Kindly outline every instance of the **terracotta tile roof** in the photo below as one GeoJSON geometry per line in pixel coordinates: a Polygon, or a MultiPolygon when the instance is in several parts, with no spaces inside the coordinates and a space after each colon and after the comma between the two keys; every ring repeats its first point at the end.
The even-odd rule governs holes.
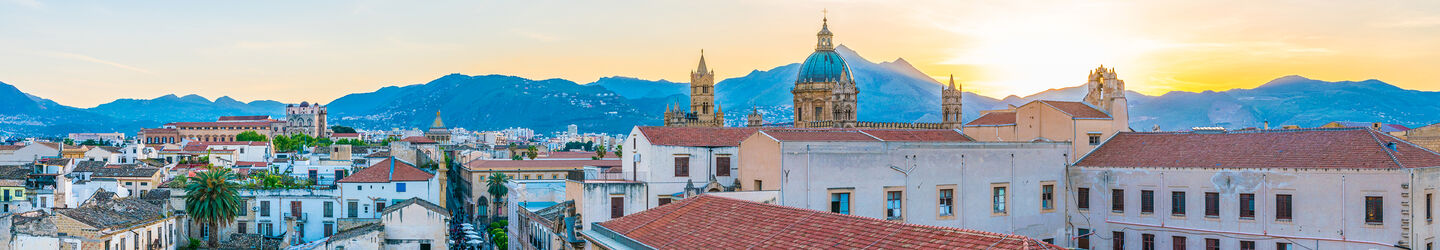
{"type": "MultiPolygon", "coordinates": [[[[371,223],[367,223],[362,225],[338,232],[330,237],[324,239],[328,242],[340,242],[352,238],[365,235],[371,233],[376,233],[383,232],[384,227],[379,222],[373,222],[371,223]]],[[[257,248],[249,248],[252,249],[259,249],[257,248]]]]}
{"type": "Polygon", "coordinates": [[[1016,124],[1016,112],[990,112],[965,124],[965,126],[991,126],[1014,125],[1016,124]]]}
{"type": "Polygon", "coordinates": [[[166,124],[166,125],[178,127],[207,127],[211,126],[218,127],[241,126],[270,126],[272,122],[268,121],[227,121],[223,122],[174,122],[166,124]]]}
{"type": "Polygon", "coordinates": [[[239,166],[262,167],[268,167],[269,163],[270,162],[261,162],[241,161],[237,161],[234,165],[238,167],[239,166]]]}
{"type": "Polygon", "coordinates": [[[1429,167],[1440,166],[1440,155],[1387,134],[1366,128],[1327,128],[1321,129],[1267,130],[1218,132],[1121,132],[1084,157],[1075,165],[1083,167],[1198,167],[1221,168],[1324,168],[1375,169],[1429,167]]]}
{"type": "Polygon", "coordinates": [[[142,133],[148,134],[161,133],[178,133],[178,129],[164,128],[145,128],[147,129],[142,129],[142,133]]]}
{"type": "Polygon", "coordinates": [[[412,198],[387,206],[382,210],[382,214],[388,214],[394,211],[399,210],[404,207],[412,205],[418,205],[435,212],[444,215],[449,216],[449,213],[446,209],[428,201],[423,200],[417,197],[416,198],[412,198]]]}
{"type": "Polygon", "coordinates": [[[756,132],[759,128],[717,127],[651,127],[638,127],[641,134],[653,145],[703,147],[738,147],[741,141],[756,132]]]}
{"type": "Polygon", "coordinates": [[[370,166],[342,179],[336,182],[345,183],[383,183],[395,181],[426,181],[435,175],[415,167],[408,163],[390,158],[370,166]]]}
{"type": "Polygon", "coordinates": [[[270,116],[259,115],[254,116],[221,116],[216,120],[221,121],[262,121],[270,119],[270,116]]]}
{"type": "Polygon", "coordinates": [[[364,158],[385,158],[390,157],[390,152],[388,151],[378,151],[373,153],[364,156],[364,158]]]}
{"type": "Polygon", "coordinates": [[[71,172],[90,172],[92,177],[152,177],[161,169],[150,167],[144,167],[135,164],[115,165],[101,165],[97,166],[93,165],[81,165],[77,164],[76,168],[71,172]]]}
{"type": "Polygon", "coordinates": [[[231,142],[192,142],[186,145],[189,146],[235,146],[239,145],[256,146],[267,146],[270,144],[268,142],[254,141],[233,141],[231,142]]]}
{"type": "Polygon", "coordinates": [[[965,142],[973,140],[959,131],[951,129],[860,129],[861,132],[865,133],[884,141],[902,141],[925,142],[965,142]]]}
{"type": "Polygon", "coordinates": [[[774,249],[961,249],[1064,249],[1032,238],[956,228],[914,225],[869,218],[745,201],[706,195],[701,195],[598,224],[643,244],[659,249],[744,249],[751,248],[774,249]]]}
{"type": "Polygon", "coordinates": [[[760,132],[770,137],[780,141],[879,141],[878,139],[862,132],[858,130],[850,129],[767,129],[760,132]]]}
{"type": "MultiPolygon", "coordinates": [[[[591,157],[596,156],[596,153],[592,151],[581,151],[579,152],[561,151],[554,152],[542,153],[538,158],[542,159],[546,158],[557,159],[591,159],[591,157]]],[[[616,156],[611,152],[607,152],[606,158],[613,158],[616,156]]]]}
{"type": "Polygon", "coordinates": [[[62,214],[90,226],[102,229],[121,228],[163,219],[163,207],[135,198],[123,198],[113,199],[105,198],[100,192],[93,198],[77,208],[67,209],[53,209],[58,214],[62,214]]]}
{"type": "Polygon", "coordinates": [[[361,134],[357,133],[334,133],[330,136],[333,138],[359,138],[361,134]]]}
{"type": "Polygon", "coordinates": [[[1075,119],[1111,119],[1112,117],[1103,111],[1099,110],[1088,104],[1080,102],[1054,101],[1046,100],[1038,100],[1037,102],[1048,105],[1057,109],[1070,115],[1075,119]]]}
{"type": "Polygon", "coordinates": [[[24,147],[24,145],[0,145],[0,150],[9,150],[14,151],[12,150],[17,150],[24,147]]]}
{"type": "Polygon", "coordinates": [[[4,166],[0,166],[0,180],[26,180],[28,176],[32,171],[31,167],[20,165],[8,165],[4,166]]]}
{"type": "Polygon", "coordinates": [[[435,141],[425,137],[419,136],[411,136],[403,139],[401,141],[409,142],[413,144],[436,144],[436,142],[435,141]]]}
{"type": "Polygon", "coordinates": [[[42,162],[43,165],[68,165],[72,160],[73,159],[65,158],[50,158],[46,159],[43,159],[42,162]]]}
{"type": "Polygon", "coordinates": [[[516,160],[502,159],[498,160],[490,159],[478,159],[464,164],[471,170],[490,169],[510,169],[541,168],[539,167],[551,168],[555,167],[580,169],[586,166],[622,166],[621,160],[538,160],[516,160]]]}
{"type": "MultiPolygon", "coordinates": [[[[1336,121],[1325,125],[1333,125],[1341,127],[1371,127],[1375,124],[1367,122],[1360,122],[1336,121]]],[[[1379,130],[1386,133],[1393,132],[1403,132],[1411,129],[1403,125],[1393,124],[1380,124],[1379,130]]]]}

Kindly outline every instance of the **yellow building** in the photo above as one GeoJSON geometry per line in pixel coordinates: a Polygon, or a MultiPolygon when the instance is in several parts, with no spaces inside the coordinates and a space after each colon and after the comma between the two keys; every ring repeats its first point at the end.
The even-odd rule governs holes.
{"type": "Polygon", "coordinates": [[[1010,141],[1014,142],[1035,141],[1062,141],[1071,142],[1073,146],[1068,158],[1073,162],[1118,132],[1132,131],[1128,126],[1128,102],[1124,95],[1124,81],[1118,79],[1113,69],[1107,69],[1102,66],[1091,72],[1087,86],[1088,92],[1083,102],[1076,102],[1041,100],[1033,101],[1020,106],[1002,110],[982,111],[982,116],[964,125],[963,132],[977,141],[1010,141]]]}
{"type": "Polygon", "coordinates": [[[8,213],[17,211],[29,206],[26,194],[25,179],[30,170],[23,166],[0,166],[0,194],[4,194],[0,198],[0,213],[8,213]]]}
{"type": "Polygon", "coordinates": [[[1415,144],[1433,151],[1440,151],[1440,123],[1437,123],[1408,130],[1404,132],[1402,138],[1415,144]]]}
{"type": "Polygon", "coordinates": [[[1335,122],[1330,122],[1319,127],[1324,128],[1360,127],[1364,127],[1372,129],[1398,137],[1402,137],[1411,129],[1405,126],[1396,124],[1388,124],[1377,122],[1355,122],[1337,121],[1335,122]]]}

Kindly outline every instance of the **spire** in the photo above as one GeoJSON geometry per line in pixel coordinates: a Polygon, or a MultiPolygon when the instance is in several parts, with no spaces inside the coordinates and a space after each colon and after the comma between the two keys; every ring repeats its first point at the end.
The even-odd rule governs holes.
{"type": "Polygon", "coordinates": [[[432,124],[432,128],[444,128],[444,125],[441,118],[441,112],[437,110],[434,121],[432,124]]]}
{"type": "Polygon", "coordinates": [[[953,90],[957,90],[953,76],[953,74],[950,74],[949,79],[949,88],[953,90]]]}
{"type": "Polygon", "coordinates": [[[828,10],[822,12],[826,13],[826,17],[822,17],[822,28],[817,34],[817,45],[816,50],[833,50],[833,46],[832,42],[833,34],[828,29],[828,10]]]}
{"type": "Polygon", "coordinates": [[[702,48],[698,67],[697,72],[703,74],[710,71],[707,68],[702,48]]]}

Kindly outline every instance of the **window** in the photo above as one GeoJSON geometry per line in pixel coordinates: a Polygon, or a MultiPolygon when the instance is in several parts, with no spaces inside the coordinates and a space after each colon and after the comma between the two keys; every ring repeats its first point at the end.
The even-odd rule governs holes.
{"type": "Polygon", "coordinates": [[[730,170],[731,164],[731,157],[727,156],[721,156],[716,158],[716,176],[731,176],[730,170]]]}
{"type": "MultiPolygon", "coordinates": [[[[1292,250],[1292,248],[1290,243],[1281,242],[1277,242],[1276,245],[1276,249],[1279,250],[1292,250]]],[[[1430,243],[1427,243],[1427,250],[1429,250],[1429,247],[1428,247],[1430,243]]]]}
{"type": "Polygon", "coordinates": [[[1054,210],[1054,184],[1042,184],[1041,193],[1041,207],[1042,211],[1054,210]]]}
{"type": "Polygon", "coordinates": [[[1153,234],[1142,234],[1142,250],[1154,250],[1155,248],[1155,235],[1153,234]]]}
{"type": "Polygon", "coordinates": [[[1218,250],[1220,249],[1219,244],[1220,246],[1220,242],[1219,239],[1212,238],[1208,238],[1206,239],[1205,240],[1205,249],[1208,250],[1218,250]]]}
{"type": "Polygon", "coordinates": [[[1205,216],[1207,217],[1214,218],[1219,216],[1219,194],[1215,192],[1205,192],[1205,216]]]}
{"type": "Polygon", "coordinates": [[[1365,196],[1365,223],[1375,225],[1383,224],[1383,198],[1379,196],[1365,196]]]}
{"type": "Polygon", "coordinates": [[[359,211],[358,202],[356,201],[348,201],[348,212],[347,217],[350,218],[357,218],[358,216],[358,209],[359,211]]]}
{"type": "Polygon", "coordinates": [[[376,201],[374,204],[375,210],[373,210],[377,213],[381,213],[385,207],[386,205],[384,201],[376,201]]]}
{"type": "Polygon", "coordinates": [[[1089,238],[1091,233],[1089,229],[1079,228],[1077,231],[1077,248],[1084,249],[1090,249],[1089,238]]]}
{"type": "Polygon", "coordinates": [[[1153,190],[1142,190],[1141,197],[1141,214],[1153,214],[1154,210],[1154,194],[1153,190]]]}
{"type": "Polygon", "coordinates": [[[1112,212],[1119,213],[1124,213],[1124,190],[1120,189],[1112,189],[1112,212]]]}
{"type": "Polygon", "coordinates": [[[1239,200],[1239,206],[1240,219],[1253,220],[1255,215],[1255,208],[1254,193],[1241,193],[1239,200]]]}
{"type": "Polygon", "coordinates": [[[992,184],[992,215],[1004,215],[1008,214],[1007,202],[1008,200],[1008,185],[1004,184],[992,184]]]}
{"type": "Polygon", "coordinates": [[[1172,236],[1172,250],[1185,250],[1187,241],[1186,237],[1182,236],[1172,236]]]}
{"type": "Polygon", "coordinates": [[[1255,250],[1255,242],[1253,241],[1240,241],[1240,249],[1243,250],[1255,250]]]}
{"type": "Polygon", "coordinates": [[[763,190],[762,180],[754,180],[754,187],[755,191],[759,191],[763,190]]]}
{"type": "Polygon", "coordinates": [[[954,216],[954,189],[947,187],[938,190],[938,203],[938,212],[939,216],[943,217],[947,217],[954,216]]]}
{"type": "Polygon", "coordinates": [[[903,219],[903,191],[897,190],[889,190],[892,188],[886,188],[886,218],[892,220],[899,219],[903,219]]]}
{"type": "Polygon", "coordinates": [[[1077,204],[1077,209],[1083,210],[1087,210],[1090,208],[1089,195],[1089,188],[1077,188],[1077,194],[1076,198],[1077,204]]]}
{"type": "Polygon", "coordinates": [[[850,207],[851,193],[847,192],[835,192],[830,194],[831,201],[830,204],[830,211],[834,213],[845,214],[850,214],[850,207]]]}
{"type": "Polygon", "coordinates": [[[1089,145],[1099,145],[1101,141],[1101,133],[1097,133],[1091,132],[1092,133],[1088,133],[1088,139],[1089,145]]]}
{"type": "Polygon", "coordinates": [[[237,232],[241,234],[246,234],[247,232],[247,225],[248,223],[242,221],[237,223],[237,232]]]}
{"type": "Polygon", "coordinates": [[[331,218],[334,216],[333,213],[334,206],[333,202],[329,201],[324,201],[323,204],[323,214],[325,218],[331,218]]]}
{"type": "Polygon", "coordinates": [[[407,188],[406,183],[395,183],[397,192],[406,192],[407,188]]]}
{"type": "Polygon", "coordinates": [[[261,234],[264,236],[272,236],[273,228],[273,224],[266,222],[262,222],[261,224],[260,222],[261,228],[261,234]]]}
{"type": "Polygon", "coordinates": [[[260,215],[263,216],[270,216],[270,202],[268,201],[260,201],[260,215]]]}
{"type": "Polygon", "coordinates": [[[1171,208],[1173,216],[1185,216],[1186,212],[1185,193],[1184,191],[1172,191],[1172,201],[1171,208]]]}
{"type": "Polygon", "coordinates": [[[290,204],[291,211],[289,215],[297,218],[300,218],[302,208],[302,204],[301,201],[291,201],[290,204]]]}
{"type": "Polygon", "coordinates": [[[659,197],[658,200],[658,205],[661,206],[666,205],[672,202],[673,199],[670,197],[659,197]]]}
{"type": "Polygon", "coordinates": [[[1275,211],[1276,220],[1290,221],[1292,218],[1292,196],[1289,194],[1277,194],[1276,197],[1276,213],[1275,211]]]}
{"type": "Polygon", "coordinates": [[[611,218],[619,218],[624,216],[624,197],[620,197],[611,197],[610,202],[611,218]]]}
{"type": "Polygon", "coordinates": [[[1425,217],[1428,224],[1433,222],[1433,211],[1432,207],[1434,203],[1433,202],[1433,193],[1426,193],[1425,196],[1425,217]]]}
{"type": "Polygon", "coordinates": [[[1125,236],[1124,232],[1120,231],[1113,231],[1112,234],[1112,248],[1115,250],[1124,250],[1124,244],[1125,236]]]}
{"type": "Polygon", "coordinates": [[[689,156],[674,156],[674,177],[688,177],[689,167],[689,156]]]}
{"type": "Polygon", "coordinates": [[[324,237],[329,237],[333,235],[334,231],[334,224],[328,222],[323,224],[323,233],[324,237]]]}

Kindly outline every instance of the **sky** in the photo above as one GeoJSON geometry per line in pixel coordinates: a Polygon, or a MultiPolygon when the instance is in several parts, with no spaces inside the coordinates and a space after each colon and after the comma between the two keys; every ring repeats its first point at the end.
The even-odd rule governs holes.
{"type": "Polygon", "coordinates": [[[0,0],[0,80],[28,93],[72,106],[91,107],[120,98],[148,99],[168,94],[197,94],[213,99],[225,95],[241,101],[262,100],[326,102],[350,93],[370,92],[383,87],[424,83],[449,73],[514,75],[534,79],[562,78],[585,84],[607,75],[686,81],[703,48],[709,67],[724,79],[800,61],[812,51],[822,15],[827,16],[836,40],[875,62],[903,59],[937,79],[953,74],[966,90],[989,96],[1024,95],[1083,83],[1088,72],[1101,65],[1113,67],[1131,90],[1154,95],[1168,92],[1250,88],[1289,74],[1330,81],[1378,79],[1408,89],[1440,91],[1440,1],[1325,1],[1197,1],[1175,0],[1119,1],[885,1],[881,0],[803,1],[744,0],[736,1],[476,1],[84,1],[0,0]]]}

